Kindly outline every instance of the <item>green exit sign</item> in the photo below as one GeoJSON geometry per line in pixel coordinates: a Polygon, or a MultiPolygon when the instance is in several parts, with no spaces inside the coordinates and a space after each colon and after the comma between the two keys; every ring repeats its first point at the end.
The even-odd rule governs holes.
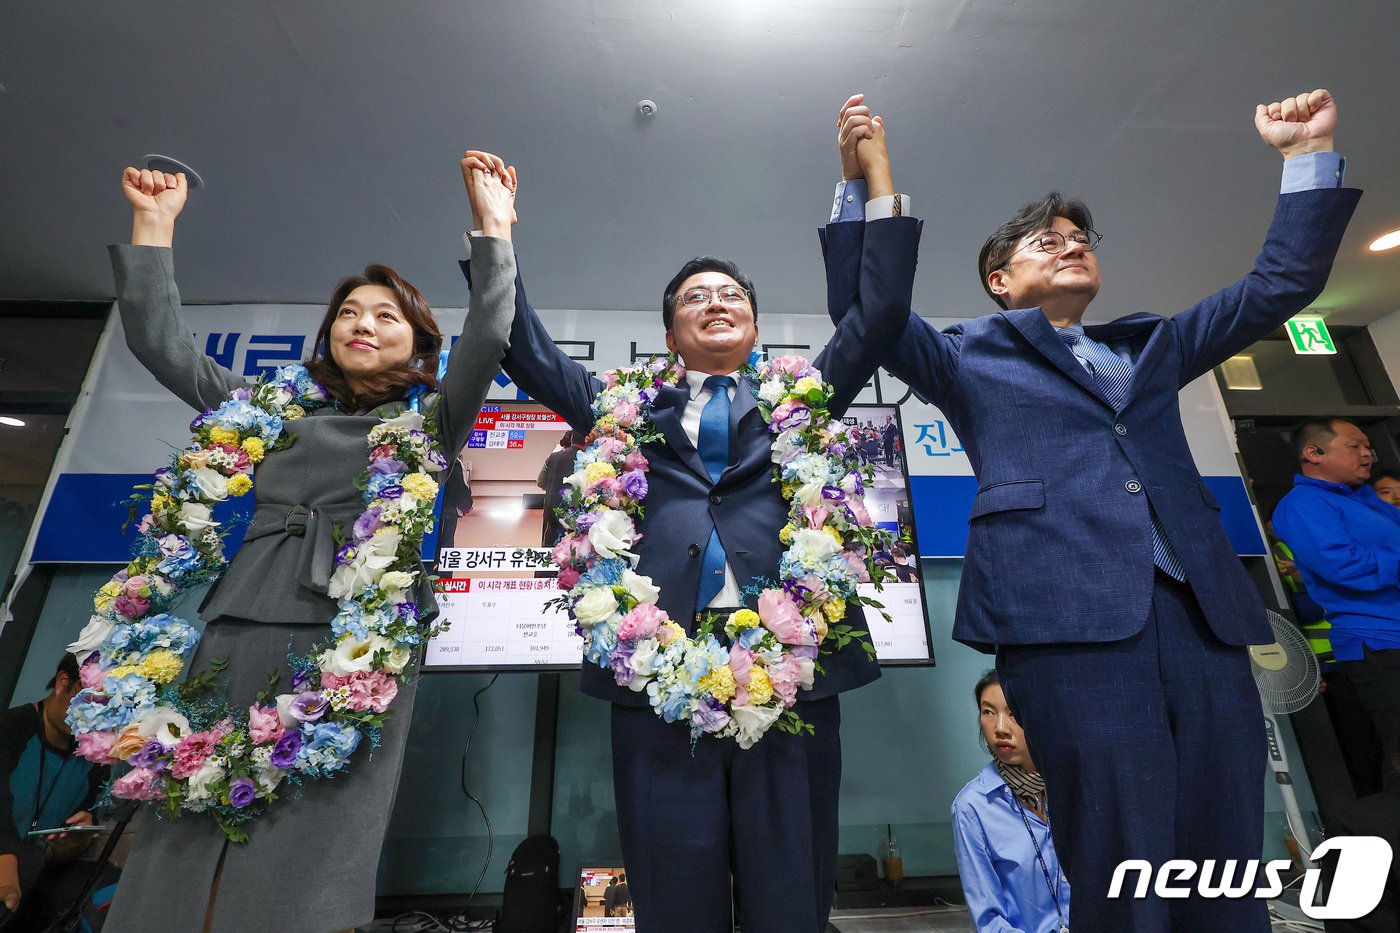
{"type": "Polygon", "coordinates": [[[1303,355],[1319,355],[1336,354],[1337,350],[1323,319],[1319,317],[1305,316],[1297,316],[1286,322],[1286,328],[1296,354],[1303,355]]]}

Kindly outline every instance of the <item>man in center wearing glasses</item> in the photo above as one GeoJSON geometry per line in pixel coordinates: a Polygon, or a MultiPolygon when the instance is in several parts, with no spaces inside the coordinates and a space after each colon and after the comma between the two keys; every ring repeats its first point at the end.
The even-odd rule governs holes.
{"type": "MultiPolygon", "coordinates": [[[[614,784],[622,849],[638,933],[729,933],[735,914],[746,933],[824,933],[835,890],[841,765],[839,694],[875,680],[879,670],[859,637],[822,657],[812,690],[800,691],[795,709],[815,732],[800,736],[773,729],[749,749],[705,735],[693,744],[686,723],[662,721],[644,694],[617,685],[611,672],[585,660],[580,680],[583,693],[610,702],[614,784]]],[[[777,580],[789,507],[773,477],[772,437],[756,406],[756,386],[742,372],[759,340],[754,284],[731,262],[702,257],[684,264],[664,289],[661,318],[666,347],[680,357],[689,373],[677,387],[661,387],[652,406],[654,426],[664,440],[644,445],[650,468],[636,569],[660,587],[659,606],[693,633],[699,611],[722,614],[747,602],[743,591],[762,578],[777,580]]],[[[838,418],[873,374],[883,351],[906,327],[920,226],[892,185],[883,128],[856,97],[847,103],[842,175],[868,179],[867,222],[835,223],[826,228],[859,227],[855,263],[862,279],[850,299],[863,305],[860,313],[850,313],[813,363],[834,388],[830,411],[838,418]]],[[[503,368],[521,390],[563,416],[582,437],[593,429],[592,404],[603,383],[555,346],[515,278],[516,315],[503,368]]],[[[512,270],[510,205],[491,210],[483,192],[473,195],[474,218],[483,235],[472,239],[472,251],[489,250],[492,270],[512,270]]],[[[496,157],[468,154],[483,187],[506,167],[496,157]]],[[[855,609],[846,617],[857,630],[869,628],[855,609]]]]}
{"type": "MultiPolygon", "coordinates": [[[[1247,277],[1170,318],[1142,313],[1087,327],[1081,321],[1099,289],[1098,236],[1085,205],[1053,194],[1025,207],[988,239],[978,259],[981,284],[1002,310],[939,332],[915,315],[884,364],[950,419],[978,477],[953,637],[996,655],[1002,686],[1049,788],[1048,823],[1075,897],[1070,925],[1076,933],[1269,930],[1264,902],[1253,897],[1169,900],[1106,897],[1115,868],[1123,859],[1145,859],[1156,869],[1169,859],[1214,860],[1216,885],[1223,861],[1261,858],[1266,760],[1264,724],[1244,645],[1273,641],[1261,601],[1222,529],[1216,501],[1194,466],[1179,413],[1178,390],[1278,327],[1320,294],[1359,193],[1341,189],[1341,159],[1332,151],[1336,109],[1329,92],[1319,90],[1255,109],[1255,129],[1284,159],[1282,194],[1263,249],[1247,277]]],[[[847,227],[837,223],[827,237],[831,311],[839,318],[857,277],[847,227]]],[[[1210,248],[1212,230],[1158,230],[1152,239],[1187,238],[1202,254],[1210,248]]]]}

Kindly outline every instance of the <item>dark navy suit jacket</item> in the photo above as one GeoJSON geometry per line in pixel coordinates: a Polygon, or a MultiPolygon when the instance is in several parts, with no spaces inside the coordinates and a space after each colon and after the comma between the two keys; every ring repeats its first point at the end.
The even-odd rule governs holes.
{"type": "MultiPolygon", "coordinates": [[[[1240,645],[1272,641],[1261,601],[1217,519],[1219,507],[1195,468],[1180,420],[1178,390],[1283,324],[1320,294],[1360,191],[1328,188],[1283,195],[1254,269],[1245,278],[1169,319],[1141,313],[1084,329],[1094,340],[1133,350],[1134,374],[1123,409],[1114,411],[1039,308],[998,312],[938,331],[915,314],[884,366],[946,415],[963,444],[978,478],[953,636],[974,647],[1120,640],[1140,631],[1148,617],[1154,578],[1148,503],[1156,510],[1212,630],[1226,644],[1240,645]]],[[[826,232],[830,312],[840,320],[857,285],[860,227],[842,224],[826,232]]]]}
{"type": "MultiPolygon", "coordinates": [[[[712,529],[717,528],[731,567],[741,588],[760,578],[776,580],[783,547],[777,533],[787,523],[788,507],[773,476],[770,433],[757,409],[753,385],[742,379],[731,404],[731,463],[717,482],[713,482],[681,425],[681,415],[690,398],[686,386],[661,390],[653,406],[654,421],[666,441],[643,448],[650,462],[649,489],[640,530],[638,573],[650,576],[662,591],[659,606],[691,632],[703,551],[712,529]]],[[[856,240],[852,261],[859,271],[848,296],[860,313],[844,313],[833,337],[813,363],[835,389],[830,411],[839,417],[872,376],[884,352],[906,327],[921,223],[911,218],[890,218],[869,223],[849,222],[830,227],[868,227],[856,240]]],[[[602,383],[556,346],[526,298],[522,282],[516,278],[516,314],[503,369],[522,390],[566,419],[574,428],[587,432],[595,421],[590,407],[602,383]]],[[[860,641],[853,640],[844,649],[820,657],[822,672],[805,698],[821,698],[860,686],[879,676],[878,665],[867,657],[860,641]]],[[[615,684],[611,673],[585,662],[580,685],[589,695],[627,705],[646,705],[646,696],[615,684]]],[[[867,626],[860,612],[852,610],[846,620],[859,630],[867,626]]]]}

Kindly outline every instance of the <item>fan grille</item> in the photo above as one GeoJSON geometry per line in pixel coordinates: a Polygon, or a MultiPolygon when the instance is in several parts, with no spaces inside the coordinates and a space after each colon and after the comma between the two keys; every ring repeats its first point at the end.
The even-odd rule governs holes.
{"type": "Polygon", "coordinates": [[[1317,659],[1305,637],[1294,624],[1278,613],[1269,610],[1268,617],[1277,643],[1266,646],[1250,646],[1251,669],[1262,700],[1269,710],[1278,714],[1293,713],[1305,707],[1316,697],[1320,676],[1317,659]]]}

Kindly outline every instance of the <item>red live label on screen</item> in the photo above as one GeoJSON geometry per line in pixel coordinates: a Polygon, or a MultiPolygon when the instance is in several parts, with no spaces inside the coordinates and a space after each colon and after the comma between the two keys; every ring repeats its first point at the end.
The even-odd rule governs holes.
{"type": "Polygon", "coordinates": [[[436,592],[449,593],[463,593],[471,591],[471,578],[465,578],[463,579],[442,579],[435,581],[434,588],[436,592]]]}

